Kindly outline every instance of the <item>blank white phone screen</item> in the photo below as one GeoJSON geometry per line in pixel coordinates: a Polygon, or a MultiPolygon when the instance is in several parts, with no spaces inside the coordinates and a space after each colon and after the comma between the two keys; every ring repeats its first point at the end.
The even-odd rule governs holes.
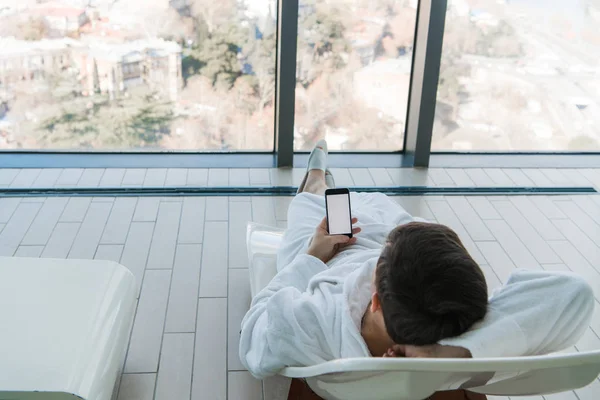
{"type": "Polygon", "coordinates": [[[351,225],[349,205],[349,196],[346,194],[327,195],[327,208],[329,228],[329,234],[333,235],[338,234],[347,234],[351,233],[351,225]]]}

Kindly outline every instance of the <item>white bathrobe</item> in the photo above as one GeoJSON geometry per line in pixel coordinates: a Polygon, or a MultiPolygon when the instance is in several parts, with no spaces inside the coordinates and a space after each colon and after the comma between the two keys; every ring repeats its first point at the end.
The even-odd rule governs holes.
{"type": "MultiPolygon", "coordinates": [[[[273,375],[286,366],[308,366],[340,358],[372,356],[360,333],[361,319],[370,301],[374,268],[387,235],[397,225],[420,219],[412,217],[396,203],[383,194],[351,193],[352,213],[359,221],[362,232],[357,235],[357,243],[343,251],[326,264],[306,253],[309,240],[325,213],[324,197],[304,193],[295,197],[288,210],[288,229],[278,256],[278,274],[253,300],[250,309],[243,320],[239,352],[242,363],[257,379],[273,375]]],[[[467,348],[474,358],[531,355],[558,351],[573,345],[582,335],[589,325],[594,305],[593,290],[583,279],[574,274],[540,271],[516,270],[503,287],[490,298],[487,316],[468,332],[458,337],[444,340],[439,343],[467,348]]]]}

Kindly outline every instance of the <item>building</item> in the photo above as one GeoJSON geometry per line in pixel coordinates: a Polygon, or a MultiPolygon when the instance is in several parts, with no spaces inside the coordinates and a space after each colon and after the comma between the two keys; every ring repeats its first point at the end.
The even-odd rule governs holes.
{"type": "Polygon", "coordinates": [[[39,41],[24,41],[11,38],[0,38],[0,87],[6,87],[21,81],[28,81],[41,80],[45,79],[48,74],[57,72],[71,66],[72,60],[72,49],[79,46],[78,42],[69,38],[55,39],[54,40],[46,39],[39,41]]]}
{"type": "Polygon", "coordinates": [[[82,26],[88,22],[88,18],[85,9],[81,8],[66,6],[61,4],[51,3],[45,3],[32,9],[28,12],[33,16],[43,18],[50,29],[55,31],[61,35],[65,35],[72,32],[77,32],[82,26]]]}
{"type": "Polygon", "coordinates": [[[52,40],[45,39],[40,41],[23,41],[12,38],[0,38],[0,88],[10,88],[13,84],[24,81],[42,81],[51,73],[56,73],[71,68],[78,71],[84,95],[100,92],[117,97],[129,88],[145,84],[152,90],[163,94],[173,101],[177,99],[183,84],[181,69],[181,49],[178,44],[160,39],[135,41],[117,44],[98,42],[86,44],[67,38],[52,40]]]}
{"type": "Polygon", "coordinates": [[[159,39],[152,40],[140,40],[119,44],[95,43],[76,52],[74,59],[81,72],[81,81],[87,95],[98,91],[116,97],[128,89],[136,86],[145,85],[151,89],[164,95],[173,101],[176,101],[183,86],[183,80],[181,70],[181,47],[176,43],[159,39]]]}

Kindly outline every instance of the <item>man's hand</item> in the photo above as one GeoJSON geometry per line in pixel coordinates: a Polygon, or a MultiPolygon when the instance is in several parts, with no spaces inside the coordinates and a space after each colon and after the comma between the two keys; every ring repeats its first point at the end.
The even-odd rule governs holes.
{"type": "Polygon", "coordinates": [[[423,346],[403,345],[393,345],[382,357],[395,357],[418,358],[471,358],[472,356],[469,350],[461,347],[439,345],[439,344],[423,346]]]}
{"type": "MultiPolygon", "coordinates": [[[[332,259],[336,254],[344,248],[355,243],[356,241],[356,237],[350,238],[344,235],[329,235],[327,228],[327,219],[324,218],[316,229],[306,253],[320,259],[322,262],[326,263],[332,259]]],[[[361,231],[361,228],[357,227],[352,229],[352,234],[355,235],[361,231]]],[[[358,222],[357,218],[352,218],[352,225],[358,222]]]]}

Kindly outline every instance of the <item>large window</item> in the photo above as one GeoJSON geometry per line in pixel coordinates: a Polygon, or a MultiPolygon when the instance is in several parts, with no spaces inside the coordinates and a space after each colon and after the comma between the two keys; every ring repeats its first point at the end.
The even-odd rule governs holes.
{"type": "Polygon", "coordinates": [[[410,79],[417,1],[404,0],[301,0],[299,9],[296,98],[295,141],[296,150],[309,150],[317,139],[326,138],[332,150],[367,150],[390,151],[401,150],[404,136],[410,79]]]}
{"type": "Polygon", "coordinates": [[[443,48],[432,150],[467,151],[597,151],[600,147],[600,24],[600,0],[449,0],[443,48]]]}
{"type": "Polygon", "coordinates": [[[41,0],[0,0],[0,149],[205,150],[272,150],[274,131],[274,87],[276,24],[275,0],[61,0],[49,2],[41,0]]]}

